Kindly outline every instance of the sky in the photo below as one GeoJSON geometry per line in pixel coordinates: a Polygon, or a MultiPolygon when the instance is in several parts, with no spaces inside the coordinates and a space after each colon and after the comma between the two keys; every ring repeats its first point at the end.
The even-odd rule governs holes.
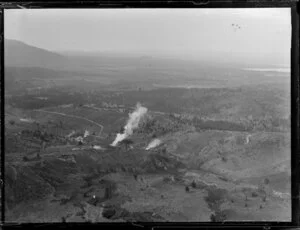
{"type": "Polygon", "coordinates": [[[177,57],[194,59],[212,56],[223,58],[265,59],[272,60],[285,64],[289,64],[291,40],[291,17],[289,8],[271,8],[197,9],[192,9],[42,9],[38,9],[11,9],[5,10],[5,38],[19,40],[28,44],[53,51],[82,51],[128,53],[144,55],[177,57]]]}

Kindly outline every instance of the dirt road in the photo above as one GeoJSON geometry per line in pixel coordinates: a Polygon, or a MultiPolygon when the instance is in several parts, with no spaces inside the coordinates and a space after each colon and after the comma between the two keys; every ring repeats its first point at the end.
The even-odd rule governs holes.
{"type": "Polygon", "coordinates": [[[84,120],[94,124],[95,125],[101,128],[100,129],[98,136],[94,136],[100,138],[103,130],[104,128],[105,127],[101,124],[87,118],[79,116],[66,114],[64,113],[49,111],[38,109],[33,111],[43,112],[51,114],[59,115],[67,117],[75,118],[84,120]]]}

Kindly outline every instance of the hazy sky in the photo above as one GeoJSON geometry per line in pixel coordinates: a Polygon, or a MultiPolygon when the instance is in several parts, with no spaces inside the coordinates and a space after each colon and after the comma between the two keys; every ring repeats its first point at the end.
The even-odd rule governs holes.
{"type": "Polygon", "coordinates": [[[268,8],[262,9],[248,8],[244,9],[86,9],[56,9],[38,10],[34,9],[26,10],[5,10],[5,38],[23,41],[28,44],[55,51],[75,50],[90,51],[104,51],[125,52],[141,54],[189,57],[202,57],[206,55],[230,53],[234,56],[262,57],[271,58],[275,56],[284,57],[287,62],[290,54],[291,36],[291,27],[290,8],[268,8]]]}

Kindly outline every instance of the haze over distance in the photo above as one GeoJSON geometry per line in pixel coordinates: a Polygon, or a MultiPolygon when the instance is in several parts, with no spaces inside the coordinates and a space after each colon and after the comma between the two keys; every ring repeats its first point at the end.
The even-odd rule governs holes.
{"type": "Polygon", "coordinates": [[[291,144],[290,67],[291,19],[290,10],[285,8],[225,9],[91,9],[5,10],[5,176],[6,220],[13,223],[44,222],[205,222],[244,221],[291,221],[291,144]]]}
{"type": "Polygon", "coordinates": [[[184,60],[200,60],[233,63],[247,65],[283,66],[289,68],[290,58],[291,27],[290,10],[286,8],[246,8],[244,9],[119,9],[99,9],[89,10],[79,9],[61,10],[57,9],[53,10],[6,10],[5,15],[5,35],[7,39],[15,39],[40,48],[63,53],[95,55],[105,53],[140,56],[166,57],[184,60]]]}

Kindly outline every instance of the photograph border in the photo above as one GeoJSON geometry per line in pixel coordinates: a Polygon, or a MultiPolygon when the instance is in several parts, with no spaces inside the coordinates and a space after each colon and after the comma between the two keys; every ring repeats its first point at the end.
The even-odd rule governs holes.
{"type": "MultiPolygon", "coordinates": [[[[177,226],[176,228],[184,227],[185,228],[203,227],[216,228],[256,227],[263,228],[283,228],[300,227],[300,139],[299,135],[300,129],[300,114],[299,99],[300,95],[299,76],[299,2],[294,0],[286,1],[275,0],[271,1],[232,1],[228,0],[216,1],[197,0],[191,1],[166,1],[161,0],[157,1],[62,1],[44,1],[0,2],[0,60],[1,82],[1,173],[1,213],[2,227],[8,227],[12,224],[5,224],[5,147],[4,106],[4,91],[5,87],[4,76],[4,18],[5,10],[12,9],[61,9],[98,8],[155,8],[246,8],[287,7],[291,8],[291,23],[292,27],[291,40],[291,137],[291,171],[292,189],[291,193],[292,203],[292,222],[272,222],[256,221],[236,222],[226,221],[222,223],[206,222],[161,222],[157,223],[153,222],[115,223],[51,223],[51,227],[120,227],[135,227],[139,229],[142,227],[151,228],[168,228],[177,226]]],[[[49,223],[39,224],[20,224],[25,227],[49,227],[49,223]]]]}

